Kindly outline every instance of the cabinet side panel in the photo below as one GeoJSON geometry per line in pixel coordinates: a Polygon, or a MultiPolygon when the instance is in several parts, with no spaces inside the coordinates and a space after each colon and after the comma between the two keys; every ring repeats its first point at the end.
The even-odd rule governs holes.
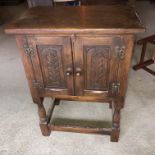
{"type": "Polygon", "coordinates": [[[134,41],[134,36],[130,35],[125,35],[127,36],[123,36],[126,47],[125,48],[125,52],[124,59],[120,60],[120,63],[118,73],[118,81],[120,81],[120,88],[119,97],[124,99],[126,94],[128,81],[128,76],[131,63],[132,51],[133,51],[134,41]]]}

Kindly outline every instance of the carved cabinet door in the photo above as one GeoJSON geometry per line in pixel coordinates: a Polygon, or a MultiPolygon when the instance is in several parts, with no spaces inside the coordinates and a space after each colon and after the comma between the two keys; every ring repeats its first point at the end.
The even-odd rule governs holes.
{"type": "Polygon", "coordinates": [[[116,49],[117,39],[120,43],[121,38],[113,38],[112,36],[108,36],[100,37],[102,36],[94,37],[82,37],[78,36],[80,37],[75,37],[75,50],[74,55],[75,67],[75,76],[76,74],[75,83],[75,91],[76,95],[97,96],[101,97],[99,96],[109,95],[113,83],[117,82],[117,78],[119,63],[119,59],[117,58],[117,54],[116,49]]]}
{"type": "Polygon", "coordinates": [[[42,37],[28,36],[27,38],[28,46],[33,49],[33,53],[31,55],[31,59],[34,72],[35,76],[36,85],[40,88],[40,93],[47,96],[62,95],[72,95],[74,94],[73,87],[73,64],[72,59],[71,42],[69,37],[42,37]]]}

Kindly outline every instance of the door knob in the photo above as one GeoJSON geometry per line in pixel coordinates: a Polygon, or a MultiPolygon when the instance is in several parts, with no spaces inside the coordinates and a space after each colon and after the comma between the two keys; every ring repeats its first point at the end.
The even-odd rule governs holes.
{"type": "Polygon", "coordinates": [[[76,68],[76,76],[81,76],[82,72],[82,69],[80,68],[76,68]]]}
{"type": "Polygon", "coordinates": [[[66,70],[66,75],[68,76],[72,75],[72,68],[70,67],[69,66],[66,70]]]}

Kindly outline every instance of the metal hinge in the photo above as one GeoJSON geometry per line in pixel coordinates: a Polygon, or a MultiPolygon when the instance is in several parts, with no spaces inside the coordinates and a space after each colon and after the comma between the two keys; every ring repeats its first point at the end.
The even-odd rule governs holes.
{"type": "Polygon", "coordinates": [[[23,47],[25,51],[26,55],[30,56],[34,55],[34,47],[33,49],[32,45],[23,45],[23,47]]]}
{"type": "Polygon", "coordinates": [[[111,87],[111,91],[113,95],[115,95],[119,93],[120,89],[120,83],[112,83],[111,87]]]}
{"type": "Polygon", "coordinates": [[[125,46],[116,46],[115,48],[116,52],[115,50],[116,54],[116,57],[119,59],[124,59],[125,57],[125,48],[126,50],[125,46]]]}

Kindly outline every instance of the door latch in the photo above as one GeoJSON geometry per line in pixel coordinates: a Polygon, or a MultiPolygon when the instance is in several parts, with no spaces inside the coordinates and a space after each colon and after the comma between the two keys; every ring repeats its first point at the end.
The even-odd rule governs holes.
{"type": "Polygon", "coordinates": [[[120,91],[120,83],[112,83],[111,87],[111,91],[113,95],[115,95],[119,93],[120,91]]]}

